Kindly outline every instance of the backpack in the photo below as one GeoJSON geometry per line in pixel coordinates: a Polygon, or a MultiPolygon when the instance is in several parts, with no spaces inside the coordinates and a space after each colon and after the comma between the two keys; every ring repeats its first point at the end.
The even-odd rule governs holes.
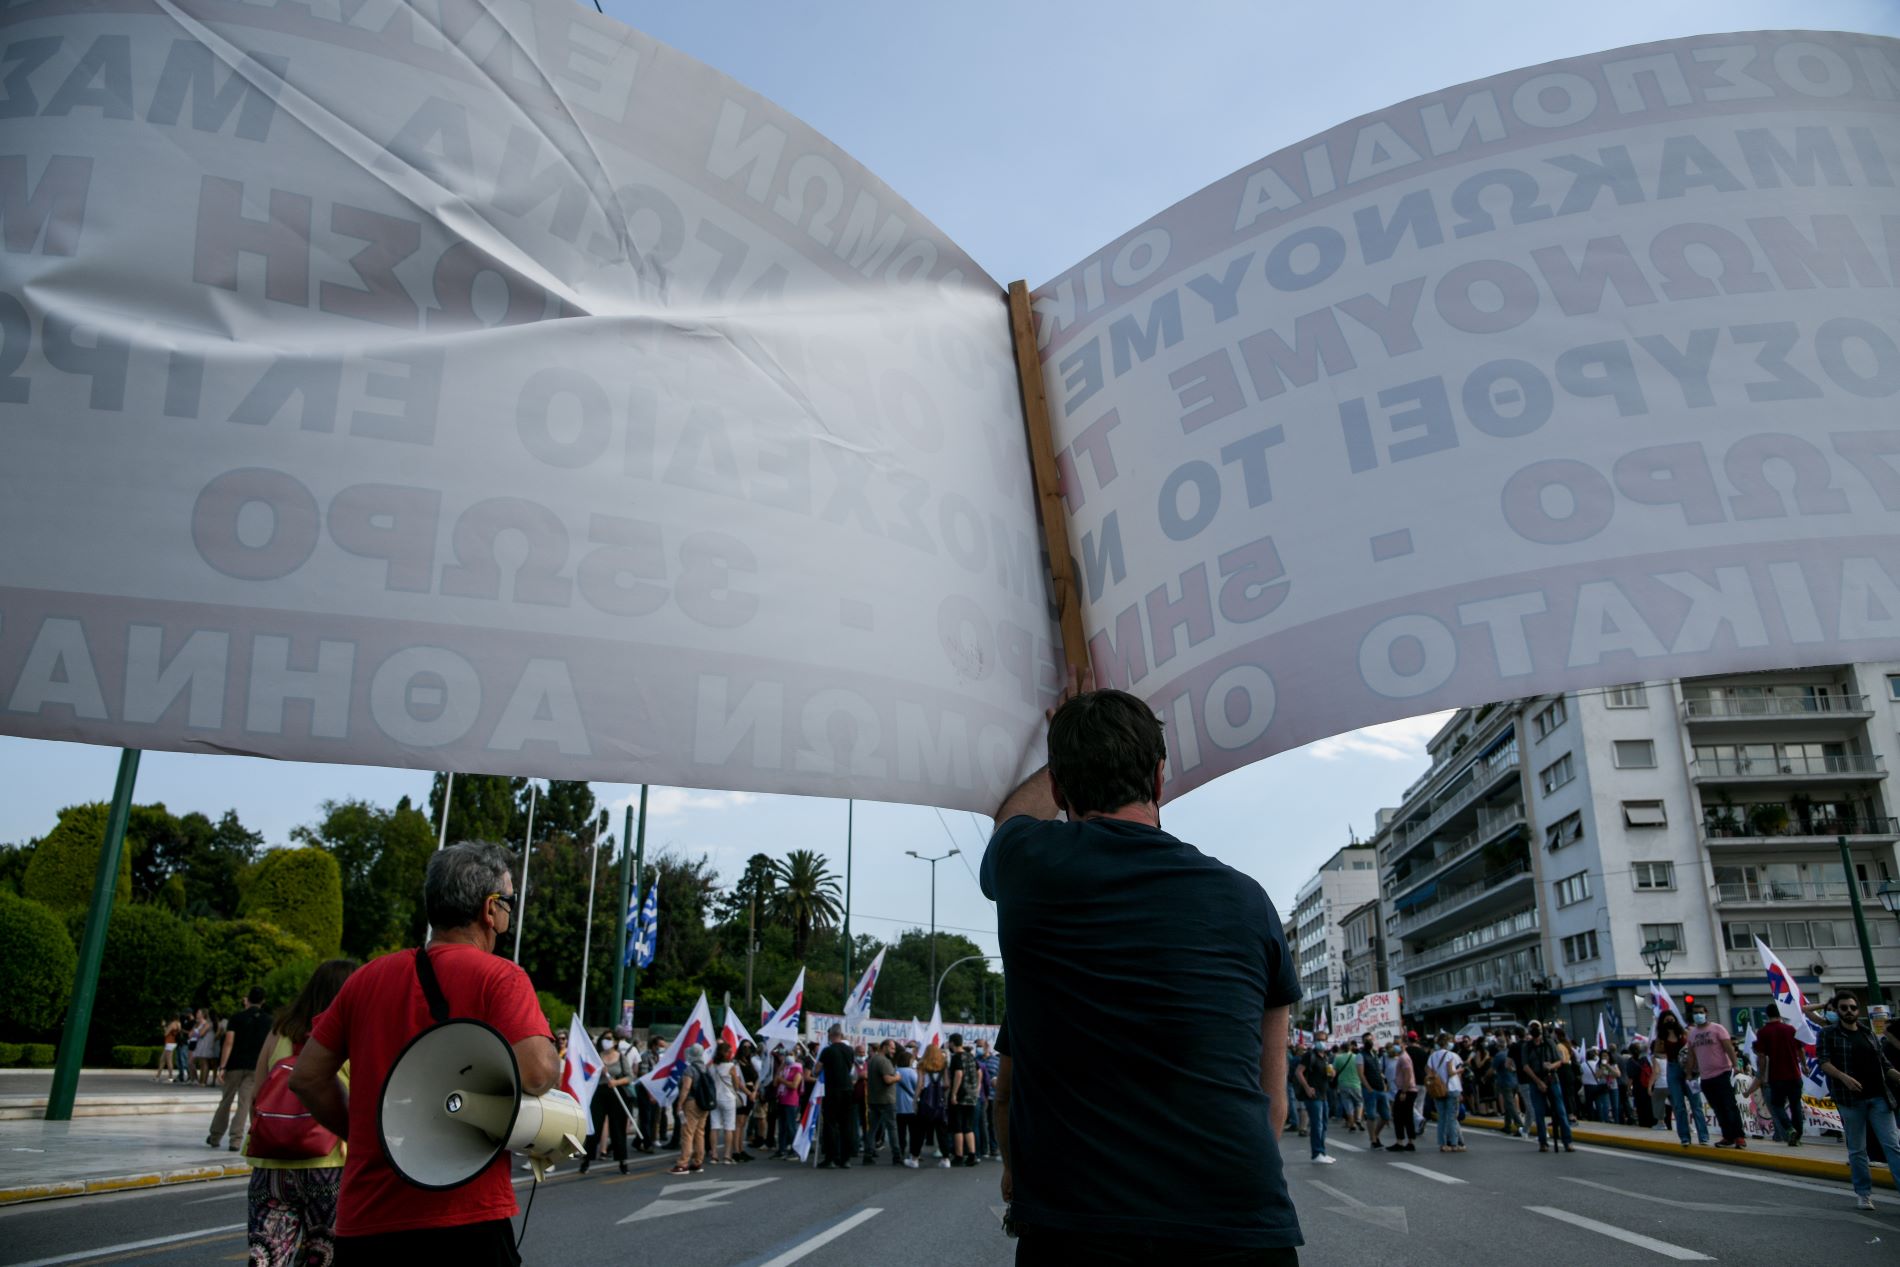
{"type": "Polygon", "coordinates": [[[916,1100],[916,1115],[926,1121],[939,1124],[947,1121],[947,1109],[943,1081],[939,1075],[924,1075],[916,1100]]]}
{"type": "Polygon", "coordinates": [[[693,1104],[704,1110],[710,1110],[715,1107],[717,1100],[716,1090],[710,1071],[706,1069],[701,1069],[694,1072],[690,1094],[693,1104]]]}
{"type": "Polygon", "coordinates": [[[288,1083],[301,1049],[300,1044],[285,1058],[274,1063],[254,1099],[252,1124],[247,1137],[245,1155],[256,1159],[291,1161],[314,1160],[330,1155],[340,1142],[336,1135],[319,1125],[306,1107],[289,1088],[288,1083]]]}
{"type": "Polygon", "coordinates": [[[1447,1082],[1439,1073],[1438,1065],[1433,1061],[1427,1064],[1426,1077],[1426,1087],[1428,1095],[1434,1099],[1444,1099],[1450,1094],[1447,1082]]]}

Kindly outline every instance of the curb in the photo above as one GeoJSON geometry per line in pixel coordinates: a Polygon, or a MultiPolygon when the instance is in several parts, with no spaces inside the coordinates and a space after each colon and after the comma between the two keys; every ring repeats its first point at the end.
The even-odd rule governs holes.
{"type": "MultiPolygon", "coordinates": [[[[1718,1149],[1711,1146],[1694,1145],[1684,1148],[1675,1137],[1651,1139],[1607,1132],[1574,1123],[1571,1129],[1573,1140],[1603,1146],[1776,1172],[1845,1183],[1851,1182],[1850,1167],[1845,1161],[1837,1162],[1800,1154],[1784,1148],[1778,1151],[1718,1149]]],[[[1891,1169],[1873,1164],[1870,1168],[1874,1186],[1893,1188],[1897,1186],[1891,1169]]],[[[1503,1119],[1468,1116],[1463,1125],[1502,1131],[1503,1119]]]]}
{"type": "Polygon", "coordinates": [[[245,1163],[220,1163],[160,1172],[152,1172],[78,1180],[57,1181],[0,1189],[0,1206],[61,1198],[216,1180],[250,1175],[252,1169],[245,1163]]]}

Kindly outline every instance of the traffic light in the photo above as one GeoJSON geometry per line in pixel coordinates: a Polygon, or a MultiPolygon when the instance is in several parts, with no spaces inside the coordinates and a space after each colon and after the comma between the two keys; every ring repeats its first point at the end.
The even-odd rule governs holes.
{"type": "Polygon", "coordinates": [[[1685,1006],[1693,1006],[1696,1000],[1696,996],[1692,994],[1685,994],[1683,997],[1683,1002],[1685,1006]]]}

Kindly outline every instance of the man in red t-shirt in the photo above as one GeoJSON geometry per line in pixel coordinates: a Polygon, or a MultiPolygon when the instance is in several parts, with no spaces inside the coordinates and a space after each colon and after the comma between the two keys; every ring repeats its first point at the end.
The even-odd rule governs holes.
{"type": "MultiPolygon", "coordinates": [[[[318,1018],[289,1083],[322,1125],[347,1139],[348,1149],[337,1216],[335,1267],[413,1261],[422,1254],[466,1267],[489,1264],[519,1265],[510,1219],[517,1212],[508,1153],[502,1153],[472,1182],[442,1191],[413,1186],[396,1172],[384,1153],[377,1119],[385,1081],[395,1060],[412,1038],[433,1023],[412,950],[383,956],[352,975],[329,1009],[318,1018]],[[351,1085],[347,1092],[336,1076],[345,1060],[351,1063],[351,1085]]],[[[493,1026],[513,1046],[525,1095],[541,1095],[555,1086],[561,1069],[549,1027],[527,975],[519,966],[493,953],[498,938],[511,924],[514,899],[510,857],[500,846],[465,842],[434,853],[425,877],[425,901],[432,932],[428,953],[452,1017],[481,1020],[493,1026]]]]}
{"type": "Polygon", "coordinates": [[[1761,1067],[1768,1105],[1777,1127],[1777,1135],[1791,1147],[1798,1146],[1803,1131],[1802,1082],[1801,1064],[1803,1053],[1794,1027],[1778,1016],[1759,1029],[1753,1048],[1761,1067]]]}

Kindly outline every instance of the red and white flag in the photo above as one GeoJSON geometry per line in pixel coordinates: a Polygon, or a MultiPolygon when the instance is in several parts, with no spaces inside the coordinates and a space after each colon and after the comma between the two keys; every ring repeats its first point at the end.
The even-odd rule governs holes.
{"type": "Polygon", "coordinates": [[[787,1044],[796,1043],[802,1018],[805,981],[805,970],[801,967],[798,977],[784,1001],[761,1026],[760,1037],[768,1043],[783,1042],[787,1044]]]}
{"type": "Polygon", "coordinates": [[[944,1036],[940,1005],[933,1005],[932,1017],[928,1025],[919,1027],[917,1033],[919,1052],[925,1050],[933,1043],[944,1046],[944,1036]]]}
{"type": "Polygon", "coordinates": [[[817,1131],[822,1112],[821,1107],[825,1094],[824,1076],[821,1072],[816,1082],[812,1097],[806,1105],[792,1143],[792,1148],[802,1163],[808,1159],[817,1131]]]}
{"type": "Polygon", "coordinates": [[[736,1057],[742,1043],[754,1041],[751,1034],[745,1028],[734,1010],[729,1004],[720,1037],[727,1046],[730,1053],[736,1057]]]}
{"type": "Polygon", "coordinates": [[[1610,1049],[1606,1030],[1604,1014],[1600,1011],[1598,1016],[1595,1040],[1595,1046],[1599,1053],[1607,1053],[1610,1049]]]}
{"type": "Polygon", "coordinates": [[[687,1054],[693,1046],[709,1045],[715,1037],[706,996],[702,992],[687,1022],[667,1047],[652,1071],[639,1080],[662,1106],[671,1106],[677,1098],[687,1065],[687,1054]]]}
{"type": "Polygon", "coordinates": [[[1657,1029],[1661,1015],[1666,1012],[1675,1012],[1680,1020],[1680,1013],[1665,986],[1653,980],[1649,985],[1649,1004],[1652,1010],[1652,1026],[1649,1037],[1652,1044],[1657,1040],[1657,1029]]]}
{"type": "Polygon", "coordinates": [[[888,949],[881,949],[866,970],[858,983],[846,1000],[843,1009],[847,1028],[861,1026],[871,1015],[874,989],[888,949]]]}
{"type": "Polygon", "coordinates": [[[585,1110],[591,1105],[595,1091],[601,1079],[604,1062],[581,1024],[578,1014],[570,1019],[568,1040],[560,1089],[572,1096],[585,1110]]]}
{"type": "Polygon", "coordinates": [[[1832,1095],[1825,1078],[1819,1071],[1817,1054],[1818,1034],[1806,1012],[1807,1001],[1794,976],[1759,936],[1754,941],[1779,1017],[1794,1028],[1797,1040],[1803,1047],[1802,1071],[1805,1094],[1818,1098],[1827,1098],[1832,1095]]]}

